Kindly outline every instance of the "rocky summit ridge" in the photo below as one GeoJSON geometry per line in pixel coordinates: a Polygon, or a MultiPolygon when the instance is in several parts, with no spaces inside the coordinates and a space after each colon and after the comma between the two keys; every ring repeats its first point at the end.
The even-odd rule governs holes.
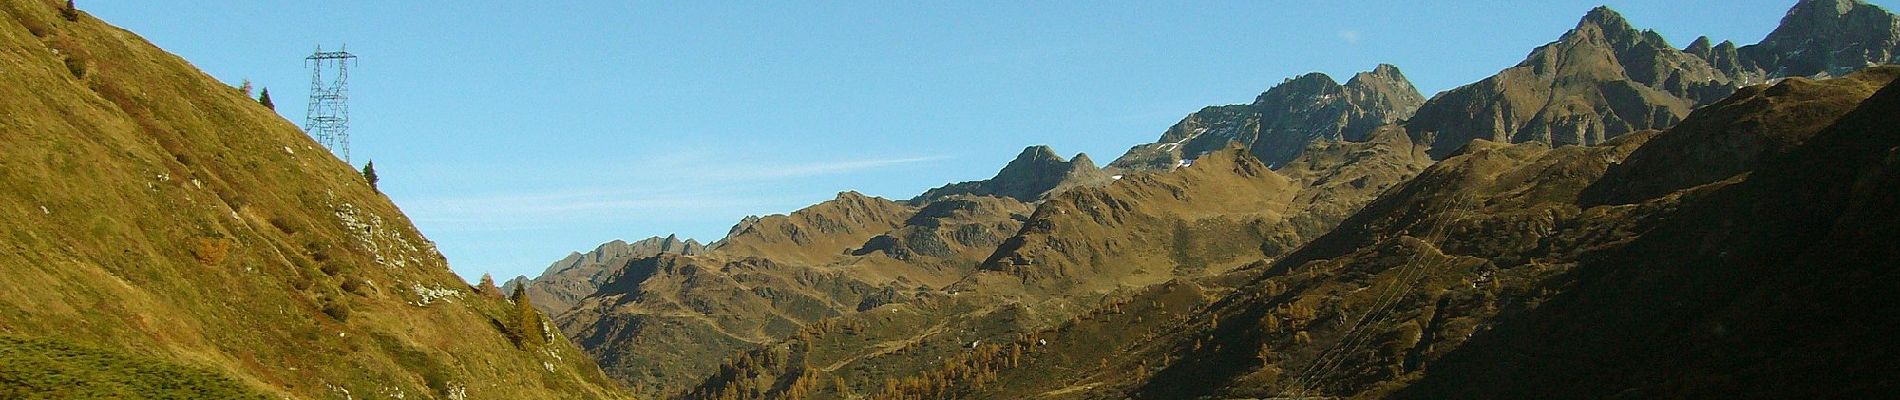
{"type": "Polygon", "coordinates": [[[931,189],[910,200],[914,204],[921,204],[956,195],[993,196],[1006,197],[1026,202],[1036,201],[1046,195],[1066,188],[1103,183],[1109,180],[1109,175],[1101,170],[1086,154],[1079,153],[1072,159],[1065,160],[1046,145],[1037,145],[1025,148],[990,179],[955,183],[931,189]]]}
{"type": "Polygon", "coordinates": [[[1594,8],[1557,40],[1534,50],[1523,62],[1486,79],[1432,96],[1405,125],[1418,142],[1430,144],[1433,157],[1446,157],[1474,139],[1511,143],[1537,142],[1555,145],[1600,143],[1629,132],[1666,128],[1680,121],[1689,111],[1729,95],[1738,87],[1783,78],[1801,76],[1836,76],[1873,65],[1894,62],[1900,30],[1895,28],[1900,18],[1882,8],[1853,0],[1805,0],[1792,7],[1778,28],[1760,43],[1739,47],[1728,41],[1712,45],[1707,37],[1700,37],[1682,50],[1673,49],[1658,33],[1634,28],[1628,20],[1607,6],[1594,8]]]}
{"type": "Polygon", "coordinates": [[[1154,143],[1138,145],[1110,164],[1111,168],[1121,170],[1165,170],[1224,147],[1230,142],[1238,142],[1247,146],[1256,158],[1275,168],[1285,165],[1316,141],[1363,141],[1378,127],[1406,119],[1425,100],[1395,65],[1381,64],[1372,70],[1358,73],[1342,85],[1323,73],[1309,73],[1288,79],[1261,94],[1250,104],[1207,107],[1186,117],[1171,127],[1154,143]]]}

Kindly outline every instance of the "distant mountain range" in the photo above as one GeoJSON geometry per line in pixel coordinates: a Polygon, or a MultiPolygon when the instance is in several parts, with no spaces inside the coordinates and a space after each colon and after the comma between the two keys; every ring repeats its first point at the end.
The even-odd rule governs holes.
{"type": "MultiPolygon", "coordinates": [[[[1851,1],[1803,1],[1760,43],[1743,47],[1702,37],[1681,50],[1603,6],[1588,11],[1573,29],[1492,77],[1425,98],[1394,65],[1380,65],[1340,83],[1319,72],[1290,78],[1246,104],[1205,107],[1098,170],[1085,154],[1066,161],[1046,146],[1030,146],[990,179],[944,185],[902,202],[848,194],[788,215],[749,218],[704,254],[627,261],[616,279],[556,318],[614,374],[648,394],[689,398],[766,397],[1174,398],[1299,396],[1536,397],[1538,376],[1562,376],[1555,370],[1517,371],[1521,384],[1480,391],[1462,387],[1485,359],[1509,356],[1486,332],[1538,315],[1539,303],[1571,297],[1572,271],[1598,271],[1596,258],[1650,239],[1649,229],[1729,185],[1800,148],[1840,116],[1880,109],[1874,91],[1892,80],[1892,69],[1858,70],[1895,61],[1896,18],[1878,7],[1851,1]],[[1426,368],[1444,361],[1443,376],[1426,368]]],[[[1577,384],[1551,385],[1599,395],[1707,393],[1718,385],[1664,387],[1629,378],[1629,390],[1577,384]]]]}

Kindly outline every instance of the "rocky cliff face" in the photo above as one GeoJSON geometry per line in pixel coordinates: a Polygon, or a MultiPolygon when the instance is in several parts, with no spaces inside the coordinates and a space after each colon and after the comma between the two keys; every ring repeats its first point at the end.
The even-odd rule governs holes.
{"type": "Polygon", "coordinates": [[[1277,169],[1299,155],[1311,142],[1364,141],[1375,128],[1406,119],[1425,100],[1396,67],[1382,64],[1373,70],[1356,74],[1343,86],[1323,73],[1311,73],[1289,79],[1261,94],[1252,104],[1209,107],[1190,115],[1168,129],[1156,143],[1137,145],[1109,166],[1124,170],[1165,170],[1179,165],[1181,160],[1191,160],[1226,146],[1228,142],[1239,142],[1247,146],[1256,158],[1277,169]]]}
{"type": "Polygon", "coordinates": [[[1098,168],[1086,154],[1077,154],[1073,160],[1065,160],[1047,146],[1038,145],[1026,148],[993,177],[987,180],[962,182],[931,189],[911,200],[915,204],[921,204],[956,195],[995,196],[1012,198],[1024,202],[1035,202],[1050,193],[1073,187],[1100,184],[1109,180],[1109,175],[1098,168]]]}
{"type": "Polygon", "coordinates": [[[1430,144],[1432,156],[1442,158],[1474,139],[1513,143],[1534,141],[1554,145],[1599,143],[1629,132],[1673,126],[1695,108],[1729,95],[1735,88],[1779,78],[1807,76],[1840,76],[1869,66],[1894,62],[1900,40],[1900,19],[1882,8],[1852,0],[1805,0],[1793,7],[1775,31],[1758,44],[1740,47],[1726,40],[1716,45],[1703,36],[1681,50],[1674,50],[1655,32],[1635,30],[1622,16],[1603,6],[1591,11],[1571,30],[1556,41],[1535,50],[1524,62],[1479,82],[1444,92],[1427,101],[1406,125],[1416,140],[1430,144]]]}
{"type": "Polygon", "coordinates": [[[1880,7],[1857,0],[1805,0],[1790,9],[1777,28],[1759,43],[1739,49],[1743,72],[1771,77],[1810,76],[1843,76],[1853,71],[1873,65],[1900,62],[1900,18],[1880,7]]]}
{"type": "Polygon", "coordinates": [[[1535,49],[1526,60],[1487,79],[1442,93],[1426,102],[1406,125],[1415,140],[1431,145],[1431,155],[1442,158],[1475,139],[1509,143],[1536,142],[1554,145],[1599,143],[1632,131],[1669,127],[1682,119],[1693,107],[1719,98],[1733,89],[1735,82],[1701,58],[1673,48],[1654,32],[1636,30],[1615,11],[1602,7],[1591,10],[1576,26],[1554,42],[1535,49]]]}

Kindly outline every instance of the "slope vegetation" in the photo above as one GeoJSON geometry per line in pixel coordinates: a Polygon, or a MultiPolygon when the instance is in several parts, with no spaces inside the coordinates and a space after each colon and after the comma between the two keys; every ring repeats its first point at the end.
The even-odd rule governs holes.
{"type": "Polygon", "coordinates": [[[244,392],[271,398],[394,397],[425,398],[613,398],[617,390],[580,351],[542,326],[539,313],[519,311],[503,299],[474,294],[398,209],[353,171],[277,114],[136,36],[76,11],[62,17],[62,1],[0,0],[0,99],[0,196],[0,273],[0,335],[5,335],[6,367],[0,367],[0,396],[120,396],[242,397],[244,392]]]}

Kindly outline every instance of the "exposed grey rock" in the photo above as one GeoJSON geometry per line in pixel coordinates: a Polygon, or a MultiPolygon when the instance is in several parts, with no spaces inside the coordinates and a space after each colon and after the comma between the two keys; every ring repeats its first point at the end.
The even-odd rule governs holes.
{"type": "Polygon", "coordinates": [[[1288,79],[1258,96],[1252,104],[1207,107],[1188,116],[1167,130],[1157,142],[1135,146],[1109,166],[1124,170],[1165,170],[1224,147],[1230,142],[1239,142],[1248,146],[1254,156],[1273,168],[1278,168],[1296,157],[1315,141],[1363,141],[1376,128],[1408,118],[1424,99],[1395,66],[1381,64],[1371,71],[1356,74],[1343,86],[1324,73],[1311,73],[1288,79]]]}

